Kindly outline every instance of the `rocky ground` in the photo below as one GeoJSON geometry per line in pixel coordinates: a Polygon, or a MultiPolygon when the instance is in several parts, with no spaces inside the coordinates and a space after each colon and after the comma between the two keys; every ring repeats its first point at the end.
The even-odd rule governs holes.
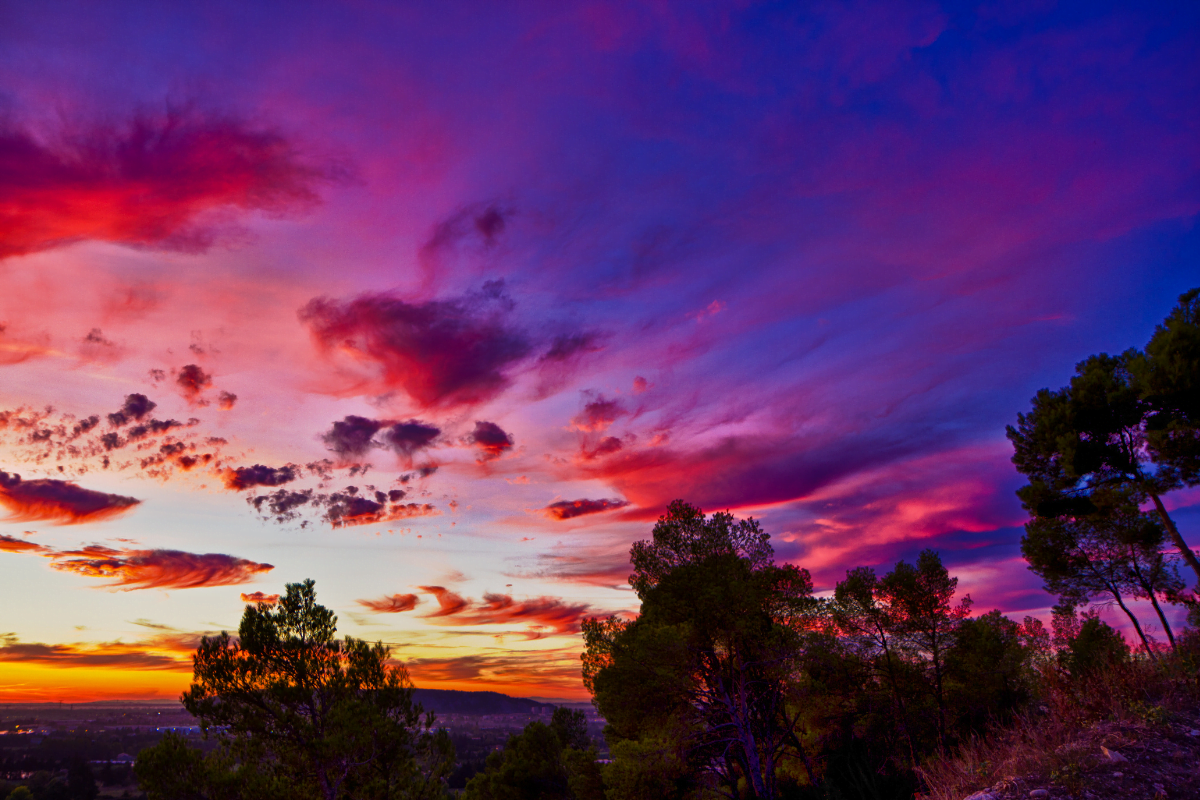
{"type": "Polygon", "coordinates": [[[1129,722],[1101,722],[1081,731],[1069,741],[1038,757],[1021,759],[1030,773],[999,782],[990,788],[972,794],[966,800],[1105,800],[1120,798],[1132,800],[1200,800],[1200,708],[1194,714],[1172,714],[1170,719],[1155,718],[1155,713],[1148,713],[1147,718],[1129,722]]]}

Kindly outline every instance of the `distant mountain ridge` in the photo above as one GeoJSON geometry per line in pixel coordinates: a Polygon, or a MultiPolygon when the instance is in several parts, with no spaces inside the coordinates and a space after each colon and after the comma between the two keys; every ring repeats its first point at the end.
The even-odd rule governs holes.
{"type": "Polygon", "coordinates": [[[491,691],[471,691],[415,688],[413,692],[413,699],[427,711],[467,715],[520,714],[534,713],[535,708],[548,709],[541,712],[547,714],[555,705],[522,698],[518,698],[491,691]]]}

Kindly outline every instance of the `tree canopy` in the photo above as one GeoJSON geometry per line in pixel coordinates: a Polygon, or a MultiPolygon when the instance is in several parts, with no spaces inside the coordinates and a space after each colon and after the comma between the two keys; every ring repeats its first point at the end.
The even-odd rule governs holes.
{"type": "Polygon", "coordinates": [[[1120,355],[1096,354],[1078,363],[1069,385],[1058,390],[1041,389],[1033,399],[1031,411],[1018,415],[1018,423],[1006,431],[1014,446],[1013,464],[1030,480],[1017,494],[1034,519],[1072,520],[1111,513],[1117,506],[1111,501],[1115,495],[1136,507],[1148,501],[1178,553],[1200,580],[1200,560],[1183,538],[1161,499],[1162,495],[1180,487],[1200,483],[1200,359],[1200,289],[1183,294],[1177,307],[1156,330],[1144,353],[1133,348],[1120,355]]]}
{"type": "Polygon", "coordinates": [[[453,764],[453,748],[446,733],[433,729],[433,718],[412,701],[412,686],[403,667],[389,663],[390,649],[351,638],[335,639],[336,615],[317,603],[312,580],[288,585],[276,608],[262,603],[246,607],[236,640],[225,633],[203,639],[195,655],[193,683],[182,699],[185,707],[221,745],[212,753],[204,756],[177,737],[168,737],[138,758],[136,770],[150,800],[284,798],[388,800],[395,798],[437,798],[445,795],[445,778],[453,764]]]}

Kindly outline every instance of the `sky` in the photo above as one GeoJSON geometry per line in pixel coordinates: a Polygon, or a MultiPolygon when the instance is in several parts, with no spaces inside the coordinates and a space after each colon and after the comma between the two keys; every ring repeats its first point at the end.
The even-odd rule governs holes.
{"type": "MultiPolygon", "coordinates": [[[[1143,345],[1183,291],[1200,284],[1200,7],[1189,3],[1015,2],[656,2],[28,3],[0,0],[0,698],[21,701],[174,697],[190,683],[190,655],[202,635],[236,629],[244,607],[310,577],[343,633],[389,644],[417,685],[582,700],[579,623],[588,616],[637,612],[627,555],[673,499],[761,521],[780,560],[806,567],[822,592],[860,564],[882,570],[934,547],[979,609],[1045,616],[1053,600],[1019,558],[1024,515],[1005,431],[1039,388],[1063,386],[1083,357],[1143,345]]],[[[1183,535],[1200,542],[1200,492],[1167,496],[1183,535]]]]}

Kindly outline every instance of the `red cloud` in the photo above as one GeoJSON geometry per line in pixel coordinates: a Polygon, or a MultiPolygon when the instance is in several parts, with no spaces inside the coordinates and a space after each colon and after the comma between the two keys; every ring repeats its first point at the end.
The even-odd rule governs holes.
{"type": "Polygon", "coordinates": [[[7,535],[0,534],[0,551],[5,552],[28,553],[45,554],[43,553],[51,552],[49,548],[32,542],[7,535]]]}
{"type": "Polygon", "coordinates": [[[449,407],[475,404],[495,397],[509,385],[508,371],[528,356],[532,347],[524,334],[508,326],[504,319],[512,306],[499,282],[486,283],[482,293],[457,299],[412,303],[384,294],[365,295],[345,303],[326,298],[313,299],[298,314],[309,328],[318,347],[326,354],[341,353],[368,367],[375,375],[359,379],[355,391],[374,392],[401,388],[422,407],[449,407]]]}
{"type": "Polygon", "coordinates": [[[425,615],[431,618],[449,616],[459,613],[470,605],[470,601],[444,587],[438,586],[420,586],[419,588],[433,595],[439,604],[439,610],[425,615]]]}
{"type": "Polygon", "coordinates": [[[49,479],[23,481],[19,475],[0,472],[0,503],[11,512],[10,521],[26,521],[41,520],[67,524],[96,521],[113,517],[126,512],[141,502],[134,498],[100,492],[83,488],[72,482],[49,479]]]}
{"type": "Polygon", "coordinates": [[[511,595],[484,593],[484,605],[474,607],[470,611],[458,615],[457,619],[466,624],[488,624],[527,623],[537,628],[548,628],[557,633],[579,633],[581,621],[587,616],[594,613],[588,604],[565,604],[560,598],[540,597],[520,602],[515,601],[511,595]]]}
{"type": "Polygon", "coordinates": [[[243,603],[258,603],[272,605],[278,602],[280,595],[276,594],[266,594],[260,591],[250,593],[240,593],[240,598],[243,603]]]}
{"type": "Polygon", "coordinates": [[[50,565],[56,569],[89,577],[113,579],[106,587],[120,587],[128,590],[149,588],[178,589],[241,584],[253,580],[255,576],[273,569],[273,565],[256,562],[218,553],[197,554],[173,550],[118,550],[98,545],[94,545],[71,551],[60,551],[51,556],[55,561],[50,565]]]}
{"type": "Polygon", "coordinates": [[[628,506],[629,502],[619,499],[581,499],[572,501],[561,501],[552,503],[541,511],[551,518],[558,520],[564,520],[591,514],[599,513],[628,506]]]}
{"type": "Polygon", "coordinates": [[[75,134],[67,146],[55,148],[37,140],[32,134],[9,126],[0,128],[0,258],[28,254],[84,239],[194,251],[204,250],[213,240],[215,234],[200,223],[204,213],[224,208],[281,212],[315,203],[314,183],[328,176],[325,171],[302,163],[294,147],[278,134],[252,129],[233,120],[172,111],[162,116],[140,116],[122,128],[96,129],[75,134]]]}
{"type": "Polygon", "coordinates": [[[222,474],[223,479],[226,487],[232,490],[238,491],[257,486],[276,487],[294,481],[300,474],[300,468],[294,464],[289,464],[276,468],[257,464],[252,466],[226,469],[222,474]]]}
{"type": "MultiPolygon", "coordinates": [[[[554,597],[540,597],[518,602],[510,595],[485,593],[483,603],[477,603],[440,586],[420,586],[422,590],[434,594],[440,609],[424,616],[428,618],[440,618],[452,624],[478,625],[523,623],[528,625],[534,638],[538,638],[542,630],[550,630],[562,634],[579,632],[581,620],[593,612],[589,604],[570,604],[554,597]]],[[[358,601],[366,606],[370,602],[386,603],[393,598],[386,598],[382,601],[358,601]]],[[[395,598],[409,598],[413,595],[396,595],[395,598]]],[[[374,610],[392,610],[388,608],[378,608],[374,610]]]]}
{"type": "Polygon", "coordinates": [[[361,599],[356,602],[376,613],[397,613],[411,610],[419,604],[419,597],[414,594],[395,594],[378,599],[370,600],[361,599]]]}

